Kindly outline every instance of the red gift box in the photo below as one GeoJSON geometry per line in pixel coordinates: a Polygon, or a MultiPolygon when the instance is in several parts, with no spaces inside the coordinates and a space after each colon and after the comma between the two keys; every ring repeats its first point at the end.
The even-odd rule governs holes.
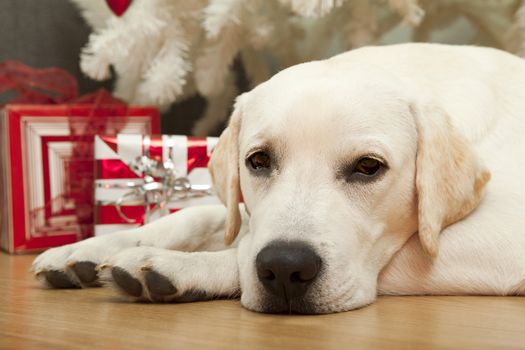
{"type": "Polygon", "coordinates": [[[139,226],[185,207],[198,205],[219,204],[219,200],[211,191],[211,178],[207,168],[209,158],[218,140],[214,137],[203,138],[175,135],[126,135],[120,134],[116,136],[95,136],[96,175],[95,186],[95,235],[102,235],[139,226]]]}
{"type": "Polygon", "coordinates": [[[81,101],[77,103],[56,105],[6,105],[0,118],[0,172],[1,177],[0,194],[2,204],[0,220],[2,248],[10,252],[29,252],[75,242],[93,234],[93,147],[94,135],[100,133],[154,133],[159,131],[159,117],[157,109],[144,107],[128,107],[122,104],[96,104],[81,101]]]}

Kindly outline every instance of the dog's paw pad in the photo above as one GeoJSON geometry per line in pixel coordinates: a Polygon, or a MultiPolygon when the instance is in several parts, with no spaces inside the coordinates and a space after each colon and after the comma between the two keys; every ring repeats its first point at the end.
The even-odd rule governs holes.
{"type": "Polygon", "coordinates": [[[84,261],[80,262],[77,262],[71,266],[71,268],[78,278],[82,283],[90,285],[91,284],[95,284],[98,278],[96,267],[97,266],[95,263],[88,261],[84,261]]]}
{"type": "Polygon", "coordinates": [[[69,278],[67,274],[61,271],[55,270],[49,270],[42,273],[45,275],[45,279],[49,285],[55,288],[65,289],[70,288],[79,288],[80,286],[78,285],[69,278]]]}
{"type": "Polygon", "coordinates": [[[168,278],[152,270],[150,270],[145,272],[144,278],[146,286],[151,294],[163,296],[174,295],[177,291],[174,285],[170,282],[168,278]]]}
{"type": "Polygon", "coordinates": [[[113,280],[117,286],[121,288],[124,292],[134,297],[140,297],[142,294],[142,286],[139,280],[135,279],[132,275],[122,268],[118,267],[114,267],[111,271],[111,275],[113,280]]]}

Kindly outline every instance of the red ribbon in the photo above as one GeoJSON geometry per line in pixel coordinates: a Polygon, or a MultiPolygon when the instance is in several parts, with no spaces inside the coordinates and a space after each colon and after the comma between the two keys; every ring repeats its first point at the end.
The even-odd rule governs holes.
{"type": "MultiPolygon", "coordinates": [[[[91,236],[93,232],[94,214],[93,216],[94,198],[92,187],[95,179],[94,168],[94,149],[93,144],[95,135],[100,134],[106,134],[111,122],[110,118],[98,117],[102,115],[127,115],[127,105],[123,102],[113,97],[110,93],[102,88],[94,93],[82,96],[71,102],[75,104],[87,104],[92,106],[87,121],[82,118],[69,118],[70,135],[76,137],[80,140],[74,143],[72,160],[69,167],[69,192],[75,203],[76,215],[81,228],[83,237],[91,236]]],[[[111,131],[118,133],[118,130],[111,131]]]]}
{"type": "Polygon", "coordinates": [[[15,95],[9,99],[9,103],[26,104],[94,104],[94,109],[104,106],[126,106],[126,103],[114,97],[106,89],[101,89],[93,93],[78,97],[78,84],[75,77],[63,69],[57,68],[47,68],[39,69],[30,67],[15,61],[5,61],[0,64],[0,93],[10,93],[15,95]]]}
{"type": "Polygon", "coordinates": [[[10,101],[10,103],[38,104],[61,103],[74,99],[77,95],[78,85],[76,79],[70,74],[62,69],[56,68],[35,69],[15,61],[6,61],[0,64],[0,93],[12,92],[15,96],[10,101]]]}

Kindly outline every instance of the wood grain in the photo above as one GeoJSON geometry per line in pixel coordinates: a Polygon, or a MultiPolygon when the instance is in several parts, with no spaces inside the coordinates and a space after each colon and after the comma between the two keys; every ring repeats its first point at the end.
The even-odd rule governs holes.
{"type": "Polygon", "coordinates": [[[495,348],[502,349],[525,348],[525,297],[381,297],[375,304],[359,310],[338,314],[311,316],[258,314],[243,309],[237,301],[217,301],[183,304],[161,304],[129,303],[118,298],[109,290],[102,288],[83,290],[48,290],[40,288],[27,271],[34,256],[9,256],[0,252],[0,349],[175,349],[206,348],[229,349],[297,348],[306,349],[351,349],[430,349],[439,348],[474,349],[495,348]]]}

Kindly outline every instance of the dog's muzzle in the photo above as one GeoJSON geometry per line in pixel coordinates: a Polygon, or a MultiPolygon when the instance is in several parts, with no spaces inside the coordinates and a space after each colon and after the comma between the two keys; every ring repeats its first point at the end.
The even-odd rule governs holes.
{"type": "Polygon", "coordinates": [[[304,297],[309,287],[317,277],[321,266],[321,259],[317,253],[309,246],[303,242],[297,241],[288,242],[282,241],[277,241],[269,244],[259,252],[256,258],[256,267],[259,280],[272,297],[277,298],[276,303],[281,304],[288,305],[295,300],[299,300],[304,297]]]}

